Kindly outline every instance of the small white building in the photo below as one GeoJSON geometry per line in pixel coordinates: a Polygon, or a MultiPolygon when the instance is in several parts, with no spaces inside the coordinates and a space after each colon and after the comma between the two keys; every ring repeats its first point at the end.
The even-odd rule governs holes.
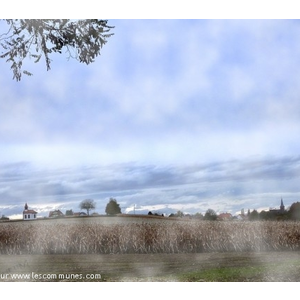
{"type": "Polygon", "coordinates": [[[26,202],[23,212],[23,220],[32,220],[36,219],[37,212],[33,210],[28,209],[28,206],[26,202]]]}

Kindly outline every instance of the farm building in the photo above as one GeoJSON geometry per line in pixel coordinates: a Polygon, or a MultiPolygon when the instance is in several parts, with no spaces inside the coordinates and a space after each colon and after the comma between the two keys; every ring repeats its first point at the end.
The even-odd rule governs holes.
{"type": "Polygon", "coordinates": [[[88,215],[84,212],[76,212],[72,214],[74,215],[72,216],[81,216],[79,217],[83,216],[87,216],[88,215]]]}
{"type": "Polygon", "coordinates": [[[219,220],[226,221],[230,220],[232,219],[232,215],[229,213],[222,213],[220,214],[219,214],[217,219],[219,220]]]}
{"type": "Polygon", "coordinates": [[[3,214],[2,217],[1,216],[0,221],[8,221],[9,219],[9,218],[4,216],[3,214]]]}
{"type": "Polygon", "coordinates": [[[65,215],[59,210],[53,210],[55,211],[50,211],[49,214],[49,218],[63,217],[65,215]]]}
{"type": "Polygon", "coordinates": [[[23,220],[31,220],[36,219],[37,212],[33,210],[31,210],[28,208],[28,204],[26,203],[24,207],[23,214],[23,220]]]}

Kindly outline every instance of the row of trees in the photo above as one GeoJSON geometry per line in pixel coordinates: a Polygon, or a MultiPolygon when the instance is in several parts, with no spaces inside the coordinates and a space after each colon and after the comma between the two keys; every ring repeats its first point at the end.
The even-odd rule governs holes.
{"type": "MultiPolygon", "coordinates": [[[[110,198],[110,199],[106,206],[105,213],[108,215],[115,215],[121,213],[121,209],[119,204],[118,204],[116,199],[112,198],[110,198]]],[[[85,199],[79,205],[81,209],[86,210],[88,215],[90,214],[90,211],[95,209],[96,208],[96,204],[94,200],[92,199],[85,199]]]]}
{"type": "MultiPolygon", "coordinates": [[[[282,210],[272,210],[266,211],[264,210],[260,212],[254,209],[253,211],[248,210],[248,213],[239,216],[243,219],[244,219],[252,221],[261,220],[300,220],[300,202],[296,202],[291,205],[289,209],[281,211],[282,210]]],[[[206,220],[216,220],[220,217],[219,216],[213,209],[208,209],[204,215],[201,213],[197,213],[191,217],[206,220]]],[[[185,216],[183,212],[179,211],[177,213],[169,215],[172,217],[181,217],[185,216]]],[[[237,216],[233,216],[232,219],[234,219],[238,218],[237,216]]]]}
{"type": "MultiPolygon", "coordinates": [[[[217,220],[218,216],[216,212],[212,209],[208,209],[204,215],[201,213],[199,213],[199,212],[192,216],[194,217],[194,218],[206,220],[217,220]]],[[[173,213],[168,216],[171,217],[180,217],[189,216],[191,215],[186,215],[182,212],[180,211],[175,212],[177,213],[173,213]]]]}
{"type": "Polygon", "coordinates": [[[247,217],[248,215],[249,220],[300,220],[300,202],[296,202],[292,204],[288,210],[280,211],[271,211],[273,210],[268,211],[264,211],[258,212],[257,210],[253,210],[252,213],[248,212],[247,217]]]}
{"type": "MultiPolygon", "coordinates": [[[[251,221],[260,220],[300,220],[300,201],[292,204],[288,210],[280,211],[264,211],[258,212],[257,210],[253,210],[251,213],[249,209],[247,214],[240,216],[251,221]]],[[[120,206],[115,198],[110,198],[106,206],[105,213],[108,215],[113,215],[120,214],[121,210],[120,206]]],[[[212,209],[208,209],[204,215],[201,213],[197,213],[192,217],[205,220],[218,220],[218,214],[212,209]]],[[[80,204],[80,208],[86,210],[88,215],[90,214],[90,211],[96,208],[96,204],[94,200],[90,199],[85,199],[80,204]]],[[[185,217],[184,213],[178,210],[177,213],[170,214],[169,218],[170,217],[185,217]]],[[[159,215],[149,212],[148,215],[159,215]]]]}
{"type": "MultiPolygon", "coordinates": [[[[121,213],[121,209],[119,204],[118,204],[116,199],[110,197],[109,201],[106,206],[105,213],[108,215],[114,215],[119,214],[121,213]]],[[[89,215],[91,210],[93,210],[96,208],[96,204],[94,200],[92,199],[85,199],[79,204],[80,208],[87,211],[87,215],[89,215]]],[[[208,209],[204,216],[200,213],[197,213],[195,216],[199,218],[202,218],[206,220],[215,220],[217,219],[217,215],[215,211],[211,209],[208,209]]],[[[183,217],[184,213],[180,211],[178,211],[178,212],[174,214],[170,214],[169,218],[170,217],[183,217]]],[[[154,215],[158,216],[160,214],[154,213],[151,212],[151,211],[147,214],[150,215],[154,215]]],[[[164,216],[163,214],[160,216],[164,216]]]]}

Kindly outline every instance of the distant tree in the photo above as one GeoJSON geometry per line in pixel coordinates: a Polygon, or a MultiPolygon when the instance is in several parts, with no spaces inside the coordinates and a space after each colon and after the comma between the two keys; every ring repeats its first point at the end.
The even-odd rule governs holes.
{"type": "Polygon", "coordinates": [[[289,209],[287,213],[287,215],[288,219],[295,220],[300,220],[300,202],[296,202],[292,204],[289,209]]]}
{"type": "Polygon", "coordinates": [[[113,215],[121,213],[121,209],[119,204],[118,204],[116,199],[112,198],[111,197],[106,207],[105,212],[105,213],[109,215],[113,215]]]}
{"type": "Polygon", "coordinates": [[[149,210],[148,215],[152,215],[154,214],[150,211],[149,210]]]}
{"type": "Polygon", "coordinates": [[[73,215],[73,212],[71,208],[70,210],[66,210],[66,214],[64,215],[68,216],[73,215]]]}
{"type": "Polygon", "coordinates": [[[93,199],[86,199],[82,201],[79,206],[81,207],[79,208],[86,210],[88,215],[89,215],[90,210],[95,209],[96,205],[93,199]]]}
{"type": "Polygon", "coordinates": [[[202,213],[197,212],[194,216],[195,218],[199,219],[203,219],[204,217],[202,213]]]}
{"type": "Polygon", "coordinates": [[[178,210],[175,215],[177,217],[183,217],[184,215],[184,213],[179,210],[178,210]]]}
{"type": "Polygon", "coordinates": [[[264,210],[262,210],[259,214],[259,219],[264,220],[270,220],[272,217],[270,213],[271,212],[268,212],[264,210]]]}
{"type": "Polygon", "coordinates": [[[259,218],[259,212],[258,214],[257,210],[253,210],[250,214],[249,216],[249,220],[254,221],[254,220],[258,220],[259,218]]]}
{"type": "Polygon", "coordinates": [[[114,27],[107,25],[107,20],[91,19],[72,20],[68,19],[5,19],[8,27],[6,32],[0,34],[0,46],[3,49],[0,54],[0,58],[5,58],[7,62],[11,64],[11,68],[13,72],[13,78],[20,82],[22,74],[31,75],[33,74],[26,70],[22,72],[23,62],[25,58],[33,58],[35,63],[39,62],[42,56],[45,60],[47,71],[50,70],[51,58],[48,56],[52,53],[62,53],[63,48],[70,58],[74,58],[80,62],[88,65],[93,62],[100,53],[101,49],[109,37],[114,34],[108,32],[114,27]]]}
{"type": "Polygon", "coordinates": [[[205,214],[204,216],[204,220],[216,220],[217,218],[217,213],[212,209],[208,209],[205,214]]]}

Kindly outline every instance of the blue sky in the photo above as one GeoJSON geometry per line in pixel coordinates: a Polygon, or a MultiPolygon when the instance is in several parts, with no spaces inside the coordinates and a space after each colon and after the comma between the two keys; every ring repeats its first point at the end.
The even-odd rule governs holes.
{"type": "Polygon", "coordinates": [[[156,209],[163,214],[179,210],[189,213],[204,212],[209,208],[222,212],[238,213],[242,209],[266,209],[279,206],[281,197],[287,207],[300,199],[299,177],[300,173],[300,100],[300,24],[299,20],[283,19],[109,19],[108,25],[115,26],[111,37],[94,63],[87,66],[61,55],[52,56],[51,70],[47,71],[43,60],[36,64],[28,60],[24,66],[33,73],[32,77],[23,76],[21,82],[14,82],[9,64],[0,59],[0,213],[17,218],[26,202],[43,216],[54,208],[79,210],[80,201],[90,197],[96,201],[98,213],[103,213],[110,197],[116,198],[123,212],[132,212],[133,204],[140,213],[156,209]]]}

